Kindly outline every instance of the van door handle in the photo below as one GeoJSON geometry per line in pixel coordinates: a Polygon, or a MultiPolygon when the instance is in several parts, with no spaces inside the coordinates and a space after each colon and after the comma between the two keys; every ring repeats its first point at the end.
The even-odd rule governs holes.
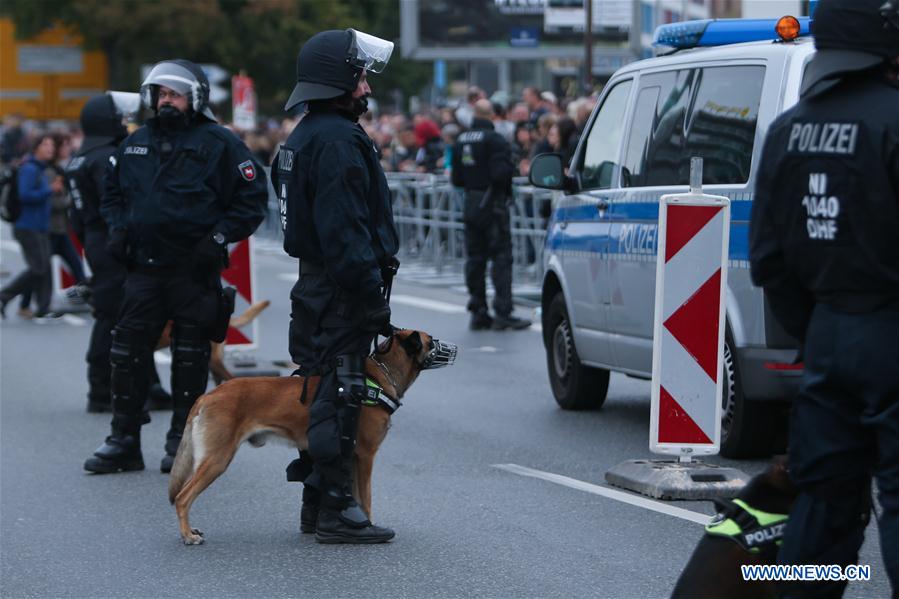
{"type": "Polygon", "coordinates": [[[596,198],[596,207],[598,211],[603,211],[609,208],[609,203],[608,199],[602,198],[596,198]]]}

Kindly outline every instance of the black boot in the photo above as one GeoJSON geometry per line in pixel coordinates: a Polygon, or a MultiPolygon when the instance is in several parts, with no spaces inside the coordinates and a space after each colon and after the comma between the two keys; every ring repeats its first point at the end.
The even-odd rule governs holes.
{"type": "Polygon", "coordinates": [[[160,471],[163,473],[170,473],[181,441],[181,434],[175,434],[171,429],[166,437],[165,450],[166,455],[162,459],[160,466],[160,471]]]}
{"type": "Polygon", "coordinates": [[[374,525],[369,520],[360,506],[353,501],[347,507],[342,510],[322,506],[319,511],[315,532],[315,538],[318,543],[327,544],[374,544],[387,542],[394,538],[395,532],[391,529],[374,525]]]}
{"type": "Polygon", "coordinates": [[[320,492],[313,487],[306,485],[303,490],[301,511],[300,512],[300,527],[301,533],[315,533],[320,509],[320,492]]]}
{"type": "Polygon", "coordinates": [[[84,464],[84,469],[91,472],[101,474],[144,470],[144,465],[140,445],[140,436],[139,432],[131,434],[114,430],[112,435],[107,437],[105,441],[84,464]]]}
{"type": "Polygon", "coordinates": [[[497,314],[493,320],[492,327],[493,330],[504,330],[508,329],[519,330],[525,329],[531,326],[531,321],[526,319],[517,318],[511,315],[505,315],[505,316],[497,314]]]}
{"type": "Polygon", "coordinates": [[[484,310],[473,311],[470,319],[469,330],[485,330],[490,329],[494,321],[490,316],[487,310],[483,309],[484,310]]]}

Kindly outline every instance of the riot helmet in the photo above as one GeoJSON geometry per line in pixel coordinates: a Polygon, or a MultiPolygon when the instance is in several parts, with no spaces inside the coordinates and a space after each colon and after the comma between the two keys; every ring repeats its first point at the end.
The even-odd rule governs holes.
{"type": "Polygon", "coordinates": [[[356,88],[363,70],[379,73],[386,67],[395,45],[391,42],[353,29],[324,31],[312,36],[300,50],[297,60],[297,83],[285,106],[285,110],[289,110],[301,103],[317,100],[326,100],[336,98],[348,92],[352,93],[356,88]]]}
{"type": "Polygon", "coordinates": [[[111,91],[104,94],[91,98],[82,109],[80,117],[80,124],[85,137],[80,150],[85,151],[123,139],[128,134],[122,119],[129,117],[138,111],[140,106],[140,96],[136,93],[111,91]]]}
{"type": "Polygon", "coordinates": [[[886,61],[899,56],[899,0],[821,0],[815,11],[811,25],[811,31],[815,39],[816,52],[808,65],[800,94],[820,93],[838,82],[840,77],[852,72],[867,70],[882,64],[886,61]]]}
{"type": "Polygon", "coordinates": [[[187,96],[189,106],[193,112],[215,122],[215,117],[209,106],[210,85],[207,77],[201,68],[193,62],[182,59],[175,59],[159,62],[153,67],[141,85],[141,97],[144,104],[157,111],[157,100],[160,86],[168,87],[179,94],[187,96]]]}

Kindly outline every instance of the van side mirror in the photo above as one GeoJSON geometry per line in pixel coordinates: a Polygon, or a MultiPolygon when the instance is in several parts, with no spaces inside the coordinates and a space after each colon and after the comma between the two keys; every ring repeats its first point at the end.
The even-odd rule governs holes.
{"type": "Polygon", "coordinates": [[[557,153],[544,153],[536,156],[531,162],[528,177],[531,184],[540,188],[560,190],[565,187],[565,179],[564,168],[561,155],[557,153]]]}

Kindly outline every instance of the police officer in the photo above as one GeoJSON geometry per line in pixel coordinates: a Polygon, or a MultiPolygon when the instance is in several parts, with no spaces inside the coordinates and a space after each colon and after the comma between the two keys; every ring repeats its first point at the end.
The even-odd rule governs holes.
{"type": "Polygon", "coordinates": [[[284,109],[289,110],[304,103],[307,112],[278,153],[272,177],[279,198],[286,253],[300,259],[299,278],[291,293],[292,309],[288,348],[294,361],[302,366],[298,374],[322,377],[310,409],[309,449],[288,468],[288,480],[305,480],[301,525],[302,532],[315,532],[318,543],[379,543],[393,539],[394,531],[373,525],[351,494],[351,474],[361,401],[365,396],[364,362],[378,333],[387,333],[391,316],[384,290],[397,264],[398,237],[393,220],[391,198],[375,146],[357,122],[367,109],[368,71],[380,72],[389,60],[393,43],[350,29],[319,32],[305,43],[297,58],[297,83],[284,109]]]}
{"type": "MultiPolygon", "coordinates": [[[[80,124],[85,137],[79,150],[65,168],[65,180],[72,199],[72,225],[83,246],[91,270],[90,299],[95,320],[87,353],[89,391],[87,411],[92,413],[107,412],[111,410],[110,383],[110,351],[113,330],[120,305],[126,272],[125,267],[106,252],[107,228],[99,212],[106,170],[118,145],[128,134],[122,120],[139,109],[140,97],[137,93],[109,92],[89,99],[80,114],[80,124]]],[[[160,404],[170,403],[170,399],[159,385],[154,362],[150,361],[148,375],[153,383],[150,393],[151,399],[158,398],[160,404]]]]}
{"type": "MultiPolygon", "coordinates": [[[[787,564],[855,564],[871,508],[871,477],[876,478],[882,510],[879,523],[882,554],[894,594],[899,593],[899,323],[899,85],[899,0],[820,0],[812,26],[817,51],[807,68],[799,103],[772,123],[764,147],[750,229],[751,272],[754,282],[763,288],[777,319],[804,347],[804,378],[793,406],[789,452],[789,471],[800,492],[792,510],[778,560],[787,564]]],[[[787,594],[840,596],[846,582],[828,582],[792,589],[787,594]]]]}
{"type": "Polygon", "coordinates": [[[496,330],[528,328],[530,321],[512,316],[512,252],[509,207],[513,169],[510,144],[494,128],[491,118],[493,114],[490,100],[482,99],[475,102],[471,130],[459,135],[452,151],[452,181],[455,186],[464,188],[464,227],[466,251],[465,278],[469,293],[468,309],[471,313],[470,328],[476,330],[492,328],[496,330]],[[485,273],[488,259],[492,261],[491,276],[495,288],[494,307],[495,317],[489,315],[486,297],[485,273]]]}
{"type": "Polygon", "coordinates": [[[111,158],[111,168],[107,173],[101,213],[109,227],[107,252],[129,268],[111,350],[113,419],[112,433],[84,466],[86,470],[101,473],[143,469],[140,441],[142,410],[147,392],[146,367],[166,322],[173,319],[172,346],[172,376],[173,414],[160,470],[169,472],[191,406],[206,389],[211,339],[222,340],[233,305],[219,284],[228,244],[248,237],[263,219],[267,200],[266,177],[244,144],[229,131],[217,125],[208,104],[209,82],[200,68],[189,60],[166,60],[152,67],[141,88],[143,102],[155,110],[155,116],[123,141],[111,158]]]}

